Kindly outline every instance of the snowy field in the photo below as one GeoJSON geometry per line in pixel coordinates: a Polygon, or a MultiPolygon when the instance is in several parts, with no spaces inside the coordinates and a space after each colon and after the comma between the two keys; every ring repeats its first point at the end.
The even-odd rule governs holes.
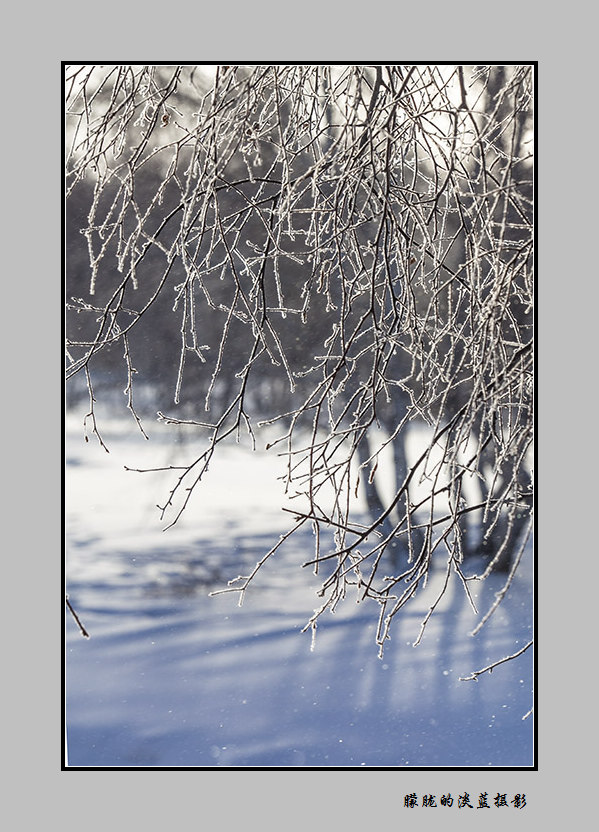
{"type": "Polygon", "coordinates": [[[310,632],[300,632],[318,604],[319,578],[301,565],[312,557],[314,544],[310,531],[294,536],[259,573],[241,608],[235,594],[208,596],[238,575],[246,574],[289,526],[274,456],[237,447],[225,448],[218,456],[179,524],[164,532],[157,508],[173,483],[173,474],[142,474],[124,471],[124,466],[145,468],[191,460],[192,446],[166,444],[157,425],[146,443],[128,424],[109,422],[103,434],[111,453],[83,439],[80,417],[67,416],[65,499],[67,592],[91,637],[84,640],[70,614],[66,622],[66,710],[68,765],[76,767],[404,767],[533,767],[533,717],[523,719],[533,705],[533,650],[470,682],[458,679],[522,648],[531,638],[533,619],[532,548],[499,610],[474,638],[470,634],[505,582],[499,575],[477,584],[477,617],[456,582],[431,620],[421,643],[413,648],[423,618],[443,576],[436,573],[426,590],[396,618],[382,660],[374,641],[379,607],[373,602],[356,604],[351,594],[335,613],[321,617],[313,651],[310,632]]]}

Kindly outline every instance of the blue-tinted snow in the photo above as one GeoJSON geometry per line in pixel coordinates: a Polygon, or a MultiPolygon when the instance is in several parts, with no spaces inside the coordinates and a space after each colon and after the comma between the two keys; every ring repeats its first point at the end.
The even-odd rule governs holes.
{"type": "MultiPolygon", "coordinates": [[[[502,605],[476,637],[469,635],[478,621],[457,581],[432,619],[419,646],[412,648],[437,582],[397,617],[381,660],[374,640],[378,611],[374,602],[356,604],[351,594],[334,615],[326,613],[320,622],[313,652],[310,633],[300,631],[318,604],[318,578],[300,565],[312,556],[313,538],[309,531],[291,539],[262,570],[240,609],[235,594],[209,597],[208,593],[249,570],[287,528],[289,516],[279,510],[282,500],[269,455],[227,448],[214,462],[206,482],[178,525],[164,533],[155,506],[166,494],[174,476],[124,472],[123,465],[146,467],[172,463],[172,449],[109,431],[109,455],[91,440],[87,445],[69,423],[66,477],[67,592],[92,637],[83,639],[70,615],[67,619],[66,664],[68,762],[72,766],[162,767],[363,767],[517,767],[533,765],[533,718],[522,719],[532,706],[533,650],[472,682],[458,679],[523,647],[532,637],[532,551],[502,605]]],[[[477,589],[480,615],[488,609],[505,580],[493,575],[477,589]]],[[[180,449],[180,460],[192,457],[190,446],[180,449]]]]}

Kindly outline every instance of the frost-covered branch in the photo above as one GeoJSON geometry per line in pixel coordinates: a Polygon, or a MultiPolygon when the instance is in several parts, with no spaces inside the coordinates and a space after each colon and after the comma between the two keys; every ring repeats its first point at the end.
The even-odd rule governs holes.
{"type": "Polygon", "coordinates": [[[466,681],[473,680],[477,681],[479,676],[487,672],[492,673],[493,669],[502,664],[517,658],[525,652],[535,643],[531,640],[524,647],[510,655],[498,660],[483,668],[473,672],[468,676],[464,677],[460,677],[460,681],[466,681]]]}
{"type": "MultiPolygon", "coordinates": [[[[351,588],[380,605],[378,643],[382,648],[395,615],[420,591],[436,564],[468,591],[462,567],[474,554],[484,558],[483,577],[499,569],[514,580],[532,513],[533,365],[533,203],[532,166],[533,66],[416,65],[74,66],[66,71],[67,293],[67,376],[74,385],[82,377],[90,404],[86,420],[101,443],[94,404],[102,380],[120,372],[128,410],[144,435],[145,414],[133,397],[137,383],[151,386],[160,403],[159,419],[205,435],[203,447],[178,472],[160,510],[170,526],[183,515],[222,444],[245,435],[253,448],[262,438],[286,458],[285,489],[297,506],[297,529],[309,519],[316,533],[312,568],[327,567],[321,588],[322,610],[334,608],[351,588]],[[425,438],[416,459],[410,458],[407,439],[416,430],[425,438]],[[383,459],[393,456],[392,483],[381,487],[383,459]]],[[[254,574],[233,586],[245,593],[254,574]]],[[[279,547],[279,543],[258,564],[259,569],[279,547]]]]}

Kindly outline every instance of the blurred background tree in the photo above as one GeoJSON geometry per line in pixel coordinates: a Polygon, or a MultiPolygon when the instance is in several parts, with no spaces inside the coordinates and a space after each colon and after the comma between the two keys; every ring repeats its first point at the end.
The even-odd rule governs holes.
{"type": "MultiPolygon", "coordinates": [[[[86,427],[103,443],[95,412],[95,397],[125,390],[127,407],[141,429],[152,408],[163,422],[204,430],[204,447],[177,478],[162,513],[172,524],[180,517],[221,441],[245,432],[253,443],[262,426],[280,429],[270,444],[288,455],[286,489],[299,500],[289,534],[309,523],[316,533],[315,569],[323,562],[322,611],[335,605],[354,584],[360,597],[377,598],[381,608],[378,641],[382,645],[393,617],[423,584],[437,562],[468,591],[464,564],[483,557],[483,575],[501,569],[509,586],[532,532],[533,350],[533,65],[467,66],[417,65],[268,65],[261,66],[66,65],[66,310],[68,403],[89,399],[86,427]],[[406,441],[416,427],[426,439],[414,459],[406,441]],[[361,487],[370,517],[355,516],[353,496],[361,487]],[[320,550],[321,530],[334,530],[334,547],[320,550]]],[[[230,588],[244,593],[252,574],[230,588]]]]}

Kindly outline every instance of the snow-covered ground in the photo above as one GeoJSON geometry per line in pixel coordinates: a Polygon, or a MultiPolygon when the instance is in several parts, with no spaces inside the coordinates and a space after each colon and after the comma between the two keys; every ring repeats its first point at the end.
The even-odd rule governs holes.
{"type": "Polygon", "coordinates": [[[67,417],[65,499],[67,592],[91,637],[85,640],[68,614],[66,641],[66,715],[69,766],[114,767],[524,767],[533,765],[533,717],[522,719],[533,704],[533,650],[470,682],[458,679],[522,648],[531,638],[533,619],[532,548],[502,605],[476,637],[469,635],[505,581],[493,575],[477,587],[477,617],[457,584],[451,587],[417,648],[412,646],[442,574],[436,575],[423,593],[396,618],[382,660],[374,640],[379,607],[373,602],[356,604],[350,595],[336,611],[321,618],[313,651],[310,632],[300,632],[317,606],[319,579],[301,565],[312,557],[314,543],[310,531],[293,536],[263,568],[240,608],[236,594],[208,595],[250,568],[288,528],[290,515],[280,510],[284,503],[273,454],[233,447],[222,450],[180,522],[164,533],[156,507],[167,495],[175,473],[138,474],[123,469],[175,464],[192,457],[191,447],[163,443],[158,425],[149,443],[119,423],[109,423],[103,435],[111,451],[109,455],[92,439],[83,441],[80,417],[67,417]]]}

